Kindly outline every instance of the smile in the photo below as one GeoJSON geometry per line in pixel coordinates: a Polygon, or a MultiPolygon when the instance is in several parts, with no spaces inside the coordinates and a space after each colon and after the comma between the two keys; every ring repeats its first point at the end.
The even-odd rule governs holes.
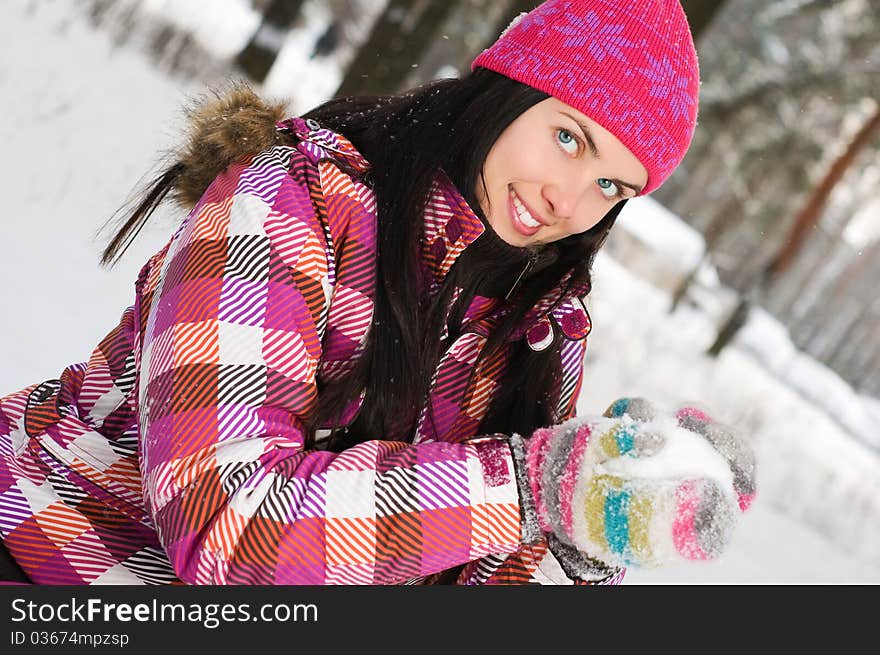
{"type": "Polygon", "coordinates": [[[525,236],[533,236],[544,224],[532,214],[513,189],[510,189],[509,198],[509,206],[511,213],[513,226],[517,231],[525,236]]]}

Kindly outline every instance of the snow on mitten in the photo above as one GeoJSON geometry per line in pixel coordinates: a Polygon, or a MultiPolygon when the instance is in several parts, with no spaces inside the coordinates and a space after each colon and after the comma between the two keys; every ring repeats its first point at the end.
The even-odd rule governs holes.
{"type": "Polygon", "coordinates": [[[705,412],[689,406],[673,413],[659,411],[648,401],[638,398],[616,400],[602,417],[579,417],[550,428],[538,429],[524,445],[526,475],[541,528],[582,552],[613,566],[657,566],[675,561],[711,559],[721,554],[729,542],[739,514],[747,508],[754,494],[754,460],[748,444],[730,427],[716,422],[705,412]]]}

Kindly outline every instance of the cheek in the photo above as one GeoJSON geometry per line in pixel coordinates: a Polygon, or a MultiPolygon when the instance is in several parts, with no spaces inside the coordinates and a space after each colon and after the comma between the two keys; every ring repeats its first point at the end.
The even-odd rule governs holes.
{"type": "Polygon", "coordinates": [[[539,182],[548,177],[548,172],[558,164],[558,152],[550,139],[546,137],[546,128],[526,122],[513,124],[496,142],[493,151],[497,171],[503,171],[503,176],[508,177],[507,181],[520,181],[539,182]]]}
{"type": "Polygon", "coordinates": [[[554,167],[556,163],[546,150],[536,147],[530,147],[525,144],[499,149],[494,169],[496,181],[499,187],[505,186],[509,183],[524,183],[540,185],[548,182],[554,178],[554,167]]]}
{"type": "Polygon", "coordinates": [[[600,222],[613,206],[600,200],[589,199],[584,201],[581,210],[578,215],[578,219],[572,223],[572,228],[571,233],[583,233],[594,227],[600,222]]]}

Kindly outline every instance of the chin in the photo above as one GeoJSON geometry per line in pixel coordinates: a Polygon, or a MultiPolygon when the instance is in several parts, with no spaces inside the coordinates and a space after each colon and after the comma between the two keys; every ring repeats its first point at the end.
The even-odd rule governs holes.
{"type": "Polygon", "coordinates": [[[518,234],[509,234],[501,233],[496,230],[496,234],[506,243],[511,246],[518,247],[524,247],[529,245],[530,239],[518,234]]]}

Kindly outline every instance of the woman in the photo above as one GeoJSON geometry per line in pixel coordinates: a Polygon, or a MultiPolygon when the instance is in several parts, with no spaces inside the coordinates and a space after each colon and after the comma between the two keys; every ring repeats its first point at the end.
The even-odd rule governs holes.
{"type": "Polygon", "coordinates": [[[180,160],[160,176],[103,254],[107,264],[122,252],[158,203],[170,194],[190,210],[171,239],[140,271],[134,303],[86,362],[67,367],[60,377],[0,399],[0,524],[5,549],[35,583],[358,584],[423,583],[617,583],[627,567],[718,556],[754,492],[752,458],[745,441],[698,409],[661,412],[642,399],[621,399],[602,417],[574,417],[590,320],[580,299],[589,293],[591,263],[626,199],[655,190],[683,159],[695,127],[699,81],[694,45],[678,1],[551,0],[522,16],[475,61],[470,76],[438,81],[395,97],[332,100],[300,118],[289,118],[242,87],[198,110],[180,160]]]}

